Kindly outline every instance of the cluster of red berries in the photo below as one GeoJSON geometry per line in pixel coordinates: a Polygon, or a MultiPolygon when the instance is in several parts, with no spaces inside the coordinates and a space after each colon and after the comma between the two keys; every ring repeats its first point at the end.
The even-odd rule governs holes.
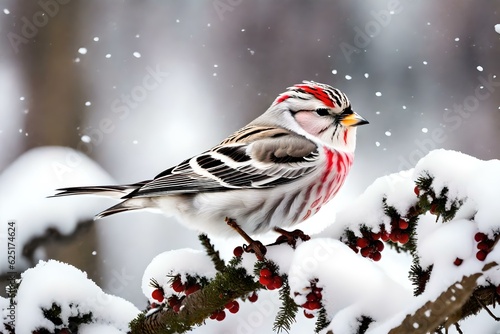
{"type": "Polygon", "coordinates": [[[358,238],[355,244],[351,244],[350,246],[356,253],[360,252],[361,256],[370,258],[375,261],[379,261],[381,258],[381,253],[384,248],[384,244],[381,240],[381,233],[363,232],[363,237],[358,238]]]}
{"type": "Polygon", "coordinates": [[[269,268],[265,267],[260,270],[259,275],[259,282],[269,290],[272,290],[279,289],[283,286],[283,282],[282,277],[272,272],[269,268]]]}
{"type": "Polygon", "coordinates": [[[400,217],[399,219],[393,219],[391,222],[391,231],[388,235],[386,232],[381,235],[381,239],[384,241],[385,238],[393,242],[398,242],[402,244],[406,244],[410,239],[410,235],[408,230],[409,226],[409,222],[405,219],[400,217]]]}
{"type": "MultiPolygon", "coordinates": [[[[322,298],[322,288],[317,287],[318,278],[310,282],[312,283],[309,288],[308,287],[309,292],[306,296],[306,302],[301,305],[304,309],[304,314],[306,318],[313,318],[314,314],[307,311],[312,311],[320,309],[322,306],[321,302],[322,298]]],[[[297,296],[300,294],[297,292],[295,292],[295,296],[297,296]]]]}
{"type": "MultiPolygon", "coordinates": [[[[234,314],[238,312],[240,307],[238,301],[234,300],[233,300],[225,304],[225,309],[216,310],[216,311],[211,314],[210,319],[220,321],[224,320],[226,316],[226,314],[225,310],[227,309],[229,312],[234,314]]],[[[253,303],[257,301],[258,297],[257,293],[255,292],[254,292],[246,298],[248,300],[253,303]]]]}
{"type": "MultiPolygon", "coordinates": [[[[474,238],[477,243],[476,247],[477,247],[478,251],[476,253],[476,258],[480,261],[484,261],[489,252],[491,251],[494,244],[494,240],[490,239],[489,239],[487,235],[481,232],[477,232],[474,236],[474,238]]],[[[459,266],[463,263],[463,259],[457,257],[454,262],[455,266],[459,266]]],[[[498,288],[499,290],[497,291],[500,291],[500,287],[498,288]]]]}
{"type": "MultiPolygon", "coordinates": [[[[225,309],[226,309],[231,313],[236,314],[239,310],[239,305],[238,301],[234,300],[232,300],[225,305],[225,309]]],[[[221,310],[217,310],[211,314],[210,319],[220,321],[224,320],[226,316],[226,314],[224,309],[219,309],[221,310]]]]}
{"type": "MultiPolygon", "coordinates": [[[[186,284],[182,283],[180,275],[177,275],[173,280],[171,284],[172,289],[177,293],[182,294],[181,296],[175,295],[171,295],[167,300],[168,305],[176,312],[179,311],[182,304],[182,300],[187,296],[201,289],[201,287],[193,278],[188,278],[188,282],[186,284]]],[[[153,303],[151,305],[152,309],[156,307],[160,304],[164,302],[165,298],[165,294],[163,288],[157,286],[155,290],[153,290],[151,295],[153,299],[157,301],[159,304],[153,303]]]]}
{"type": "Polygon", "coordinates": [[[476,247],[477,247],[478,251],[476,253],[476,258],[480,261],[484,261],[489,252],[491,251],[494,244],[494,240],[489,239],[487,235],[481,232],[479,232],[475,234],[474,238],[477,243],[476,247]]]}

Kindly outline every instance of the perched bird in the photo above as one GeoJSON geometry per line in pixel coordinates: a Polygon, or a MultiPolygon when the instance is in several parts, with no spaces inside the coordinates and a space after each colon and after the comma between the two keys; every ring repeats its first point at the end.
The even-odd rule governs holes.
{"type": "Polygon", "coordinates": [[[90,194],[121,198],[120,203],[98,214],[95,219],[122,212],[140,209],[155,209],[169,215],[177,216],[186,226],[212,235],[227,235],[235,232],[225,221],[228,217],[236,221],[243,231],[249,234],[259,234],[274,229],[288,228],[305,220],[320,210],[322,206],[332,199],[342,186],[353,162],[356,139],[356,126],[369,122],[353,111],[346,95],[339,90],[328,85],[309,81],[292,86],[278,96],[266,112],[216,146],[160,173],[154,179],[128,185],[121,185],[62,188],[56,196],[80,194],[90,194]]]}

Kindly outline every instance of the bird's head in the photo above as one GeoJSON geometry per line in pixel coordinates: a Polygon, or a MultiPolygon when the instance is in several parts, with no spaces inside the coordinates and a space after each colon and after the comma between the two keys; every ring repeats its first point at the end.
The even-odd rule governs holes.
{"type": "Polygon", "coordinates": [[[294,85],[278,96],[266,113],[277,120],[279,125],[299,133],[314,141],[341,151],[354,152],[356,139],[356,127],[368,123],[368,121],[353,111],[349,100],[345,94],[339,90],[328,85],[311,81],[304,81],[303,83],[294,85]]]}

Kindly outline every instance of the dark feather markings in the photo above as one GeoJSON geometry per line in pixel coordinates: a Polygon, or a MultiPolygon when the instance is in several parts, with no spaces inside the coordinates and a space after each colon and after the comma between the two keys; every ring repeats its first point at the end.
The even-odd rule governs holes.
{"type": "Polygon", "coordinates": [[[232,159],[233,161],[238,162],[246,162],[248,161],[252,158],[246,154],[245,149],[246,146],[223,146],[216,149],[214,151],[222,154],[232,159]]]}
{"type": "Polygon", "coordinates": [[[209,192],[228,191],[238,189],[263,189],[289,183],[302,176],[310,173],[316,169],[315,161],[319,156],[318,148],[315,143],[302,136],[293,133],[285,129],[256,126],[251,126],[239,136],[236,134],[229,140],[200,155],[188,160],[159,174],[155,179],[132,192],[123,198],[151,196],[159,196],[171,194],[193,194],[201,192],[209,192]],[[233,141],[237,138],[239,140],[245,139],[249,143],[233,141]],[[199,172],[195,166],[203,169],[204,173],[199,172]],[[248,163],[253,159],[257,164],[248,163]]]}

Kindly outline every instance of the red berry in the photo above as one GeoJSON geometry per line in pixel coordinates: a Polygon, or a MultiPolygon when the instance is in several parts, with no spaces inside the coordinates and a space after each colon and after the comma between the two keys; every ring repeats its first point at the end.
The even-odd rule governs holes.
{"type": "Polygon", "coordinates": [[[491,247],[489,247],[489,243],[486,241],[482,241],[477,244],[477,249],[482,250],[487,250],[491,247]]]}
{"type": "Polygon", "coordinates": [[[382,233],[380,232],[376,233],[372,233],[372,238],[373,240],[377,240],[381,238],[382,233]]]}
{"type": "Polygon", "coordinates": [[[369,244],[369,240],[365,238],[361,238],[357,239],[356,243],[357,247],[362,248],[362,249],[367,247],[369,244]]]}
{"type": "Polygon", "coordinates": [[[378,240],[377,239],[374,243],[374,247],[378,252],[382,252],[384,248],[384,243],[382,241],[378,240]]]}
{"type": "Polygon", "coordinates": [[[235,257],[240,257],[242,256],[244,251],[242,246],[237,246],[239,247],[234,248],[233,253],[235,257]]]}
{"type": "Polygon", "coordinates": [[[253,294],[249,296],[248,297],[247,299],[252,303],[256,302],[258,300],[258,296],[256,292],[253,292],[253,294]]]}
{"type": "Polygon", "coordinates": [[[321,291],[322,289],[315,288],[313,291],[316,296],[317,296],[317,300],[321,300],[322,299],[322,295],[321,291]]]}
{"type": "Polygon", "coordinates": [[[218,321],[223,321],[225,319],[226,315],[225,311],[223,310],[222,310],[218,312],[216,319],[218,321]]]}
{"type": "Polygon", "coordinates": [[[227,304],[226,303],[226,307],[229,311],[230,312],[234,314],[238,312],[239,310],[239,303],[235,300],[231,302],[227,304]]]}
{"type": "Polygon", "coordinates": [[[384,241],[384,242],[389,240],[389,235],[388,233],[384,231],[385,232],[381,233],[381,240],[384,241]]]}
{"type": "Polygon", "coordinates": [[[430,211],[430,213],[434,215],[435,214],[437,214],[438,205],[436,204],[432,204],[429,211],[430,211]]]}
{"type": "Polygon", "coordinates": [[[162,290],[163,289],[156,288],[152,293],[152,298],[156,300],[161,303],[164,299],[164,294],[162,290]]]}
{"type": "Polygon", "coordinates": [[[217,311],[213,312],[210,316],[210,319],[215,320],[217,318],[219,311],[217,311]]]}
{"type": "Polygon", "coordinates": [[[453,261],[454,265],[459,266],[462,264],[463,260],[459,258],[456,258],[454,262],[453,261]]]}
{"type": "Polygon", "coordinates": [[[382,256],[380,252],[377,251],[375,252],[371,255],[371,259],[374,261],[378,261],[380,260],[382,256]]]}
{"type": "Polygon", "coordinates": [[[359,250],[356,245],[351,244],[351,245],[348,246],[356,253],[360,252],[359,251],[359,250]]]}
{"type": "Polygon", "coordinates": [[[182,305],[181,303],[176,303],[178,304],[175,304],[172,308],[175,313],[178,313],[179,312],[182,305]]]}
{"type": "Polygon", "coordinates": [[[264,268],[260,270],[260,277],[271,277],[272,275],[272,274],[271,270],[267,268],[264,268]]]}
{"type": "Polygon", "coordinates": [[[479,250],[476,254],[476,258],[480,261],[484,261],[487,255],[487,253],[483,250],[479,250]]]}
{"type": "Polygon", "coordinates": [[[269,290],[271,290],[271,291],[276,289],[276,288],[273,281],[271,281],[267,286],[266,284],[266,288],[269,290]]]}
{"type": "Polygon", "coordinates": [[[197,291],[201,288],[199,284],[195,284],[191,285],[187,287],[186,288],[185,292],[186,296],[187,296],[197,291]]]}
{"type": "Polygon", "coordinates": [[[476,242],[480,242],[486,239],[486,235],[484,233],[480,232],[479,232],[475,234],[474,238],[476,242]]]}
{"type": "Polygon", "coordinates": [[[309,309],[313,310],[321,308],[321,305],[319,301],[311,301],[313,302],[308,302],[309,309]]]}
{"type": "Polygon", "coordinates": [[[405,233],[401,233],[399,236],[399,240],[398,240],[401,244],[405,244],[409,241],[410,237],[409,234],[405,233]]]}
{"type": "Polygon", "coordinates": [[[396,229],[393,229],[389,235],[390,240],[393,242],[397,242],[399,241],[399,237],[401,233],[400,234],[400,230],[396,229]]]}
{"type": "Polygon", "coordinates": [[[266,286],[272,283],[273,282],[273,278],[272,277],[268,277],[260,276],[259,281],[262,285],[266,286]]]}
{"type": "Polygon", "coordinates": [[[406,230],[409,226],[409,224],[406,220],[402,219],[400,219],[398,224],[400,229],[402,230],[406,230]]]}
{"type": "Polygon", "coordinates": [[[370,247],[364,247],[366,248],[362,248],[360,252],[363,257],[365,257],[369,256],[372,250],[370,247]]]}
{"type": "Polygon", "coordinates": [[[318,301],[318,296],[314,293],[313,292],[309,293],[306,297],[307,301],[309,302],[314,301],[318,301]]]}
{"type": "Polygon", "coordinates": [[[283,283],[282,278],[279,276],[274,276],[273,281],[273,285],[275,289],[280,289],[282,287],[283,283]]]}
{"type": "Polygon", "coordinates": [[[172,283],[172,287],[174,291],[179,293],[184,291],[185,290],[185,286],[183,285],[181,280],[180,277],[176,277],[172,283]]]}
{"type": "Polygon", "coordinates": [[[304,314],[306,318],[310,318],[308,319],[314,318],[314,314],[312,314],[305,311],[307,310],[304,310],[304,314]]]}
{"type": "Polygon", "coordinates": [[[417,186],[414,187],[414,192],[416,195],[417,196],[421,195],[420,194],[420,188],[417,186]]]}

